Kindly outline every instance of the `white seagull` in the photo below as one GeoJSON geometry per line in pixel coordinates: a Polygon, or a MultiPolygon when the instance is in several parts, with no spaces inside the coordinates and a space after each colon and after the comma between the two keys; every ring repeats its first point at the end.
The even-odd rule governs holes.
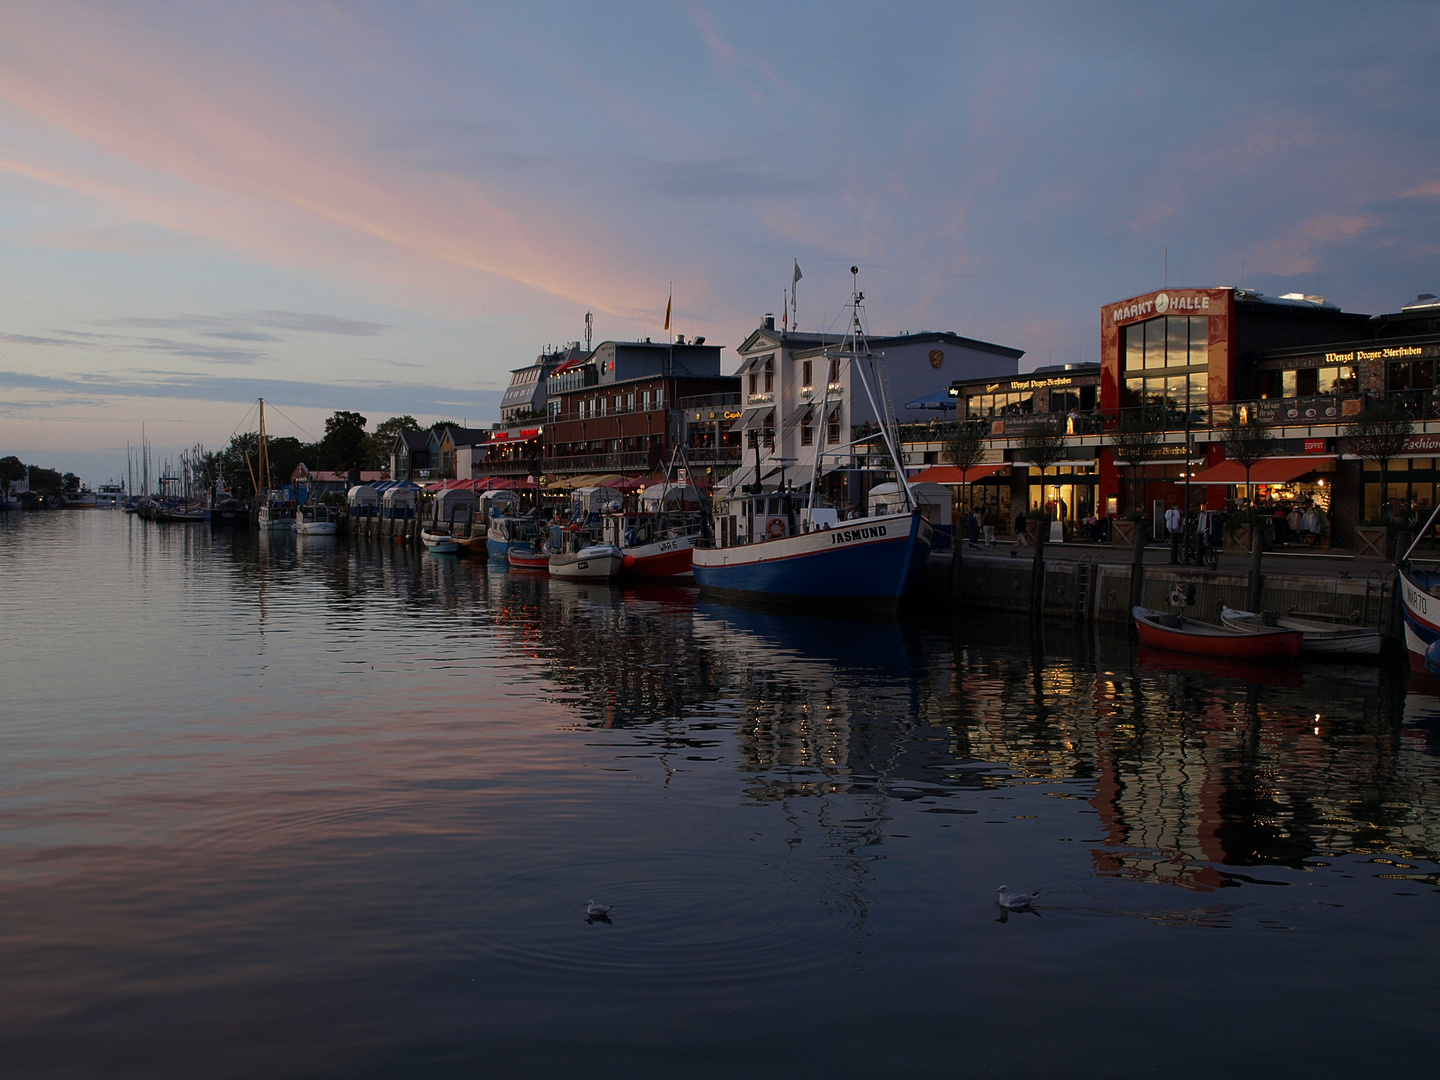
{"type": "Polygon", "coordinates": [[[587,900],[586,909],[586,914],[590,917],[601,917],[606,915],[611,911],[611,906],[600,904],[593,900],[587,900]]]}
{"type": "Polygon", "coordinates": [[[1039,892],[1024,894],[1009,894],[1008,886],[1002,885],[996,890],[997,894],[996,903],[1003,908],[1012,909],[1020,909],[1030,907],[1040,894],[1039,892]]]}

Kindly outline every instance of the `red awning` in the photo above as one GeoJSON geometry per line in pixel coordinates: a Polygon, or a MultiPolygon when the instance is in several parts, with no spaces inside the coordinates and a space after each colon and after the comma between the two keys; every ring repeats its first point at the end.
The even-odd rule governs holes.
{"type": "Polygon", "coordinates": [[[963,474],[961,469],[952,465],[941,465],[933,466],[909,477],[910,483],[929,482],[950,485],[973,483],[1009,467],[1009,463],[974,465],[963,474]]]}
{"type": "MultiPolygon", "coordinates": [[[[1336,460],[1336,455],[1308,455],[1301,457],[1274,457],[1263,459],[1251,466],[1249,482],[1257,484],[1285,483],[1295,480],[1309,472],[1314,471],[1321,463],[1336,460]]],[[[1191,477],[1193,483],[1230,485],[1245,484],[1247,480],[1244,466],[1234,460],[1226,460],[1191,477]]]]}

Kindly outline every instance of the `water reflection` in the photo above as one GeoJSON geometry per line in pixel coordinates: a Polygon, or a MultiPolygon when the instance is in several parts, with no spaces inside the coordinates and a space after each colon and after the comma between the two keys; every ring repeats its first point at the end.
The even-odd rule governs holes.
{"type": "Polygon", "coordinates": [[[24,988],[0,1004],[0,1049],[11,1072],[92,1074],[123,1050],[148,1073],[174,1048],[177,1029],[237,1075],[363,1071],[421,1074],[451,1053],[502,1074],[662,1075],[709,1052],[733,1074],[733,1029],[756,1059],[856,1076],[894,1071],[892,1042],[874,1040],[878,1002],[921,1073],[1037,1066],[1038,1073],[1112,1073],[1116,1023],[1179,1032],[1198,1047],[1215,1031],[1276,1071],[1298,1071],[1297,1045],[1329,1048],[1349,999],[1394,1016],[1440,990],[1433,931],[1440,699],[1407,692],[1403,671],[1306,666],[1285,683],[1155,662],[1120,635],[968,612],[956,619],[845,620],[712,603],[687,586],[568,583],[392,544],[162,527],[92,514],[0,523],[0,558],[15,608],[44,618],[0,622],[8,708],[0,718],[0,963],[24,988]],[[1300,1002],[1315,1037],[1274,1048],[1275,1002],[1300,1002]],[[996,919],[995,887],[1043,893],[1038,912],[996,919]],[[1043,1027],[992,990],[999,984],[1054,1004],[1043,1027]],[[1353,996],[1310,993],[1339,964],[1358,985],[1353,996]],[[611,924],[585,922],[586,896],[617,904],[611,924]],[[58,677],[78,655],[85,677],[58,677]],[[276,1035],[275,1015],[304,1038],[276,1035]]]}

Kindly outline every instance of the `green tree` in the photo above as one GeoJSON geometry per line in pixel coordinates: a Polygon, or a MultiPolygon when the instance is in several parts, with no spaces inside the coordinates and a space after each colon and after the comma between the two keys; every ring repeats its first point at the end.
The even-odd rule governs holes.
{"type": "Polygon", "coordinates": [[[1388,517],[1388,461],[1402,454],[1413,431],[1413,421],[1403,408],[1391,402],[1381,402],[1367,406],[1354,421],[1346,424],[1342,432],[1352,452],[1379,465],[1381,476],[1381,517],[1388,517]]]}
{"type": "Polygon", "coordinates": [[[1252,422],[1243,422],[1238,408],[1231,416],[1222,433],[1221,440],[1227,459],[1237,462],[1245,469],[1247,493],[1253,503],[1254,494],[1250,479],[1253,465],[1276,452],[1278,444],[1271,429],[1252,422]]]}
{"type": "Polygon", "coordinates": [[[1033,419],[1026,427],[1017,450],[1017,456],[1038,468],[1043,500],[1044,474],[1047,469],[1066,459],[1068,455],[1064,432],[1063,418],[1046,416],[1033,419]]]}
{"type": "Polygon", "coordinates": [[[367,457],[367,418],[357,412],[337,411],[325,422],[325,434],[321,444],[321,458],[318,465],[340,472],[362,467],[367,457]]]}
{"type": "MultiPolygon", "coordinates": [[[[942,452],[943,459],[962,472],[962,483],[968,487],[968,472],[981,462],[986,449],[986,441],[982,422],[957,422],[955,426],[946,436],[942,452]]],[[[973,493],[967,490],[968,501],[973,507],[973,493]]]]}
{"type": "Polygon", "coordinates": [[[41,493],[50,494],[61,494],[63,490],[63,478],[59,471],[37,467],[31,467],[29,471],[31,490],[41,493]]]}
{"type": "Polygon", "coordinates": [[[27,466],[17,456],[8,456],[0,459],[0,490],[8,490],[10,483],[25,480],[27,475],[27,466]]]}
{"type": "Polygon", "coordinates": [[[62,477],[63,492],[67,493],[78,492],[81,486],[81,478],[77,475],[70,472],[65,472],[62,477]]]}
{"type": "Polygon", "coordinates": [[[1158,455],[1163,438],[1163,433],[1160,420],[1147,410],[1127,410],[1116,428],[1106,436],[1111,445],[1115,459],[1131,467],[1131,497],[1132,509],[1143,513],[1145,498],[1145,484],[1137,475],[1144,465],[1158,455]],[[1134,497],[1137,479],[1141,486],[1141,499],[1139,505],[1135,505],[1134,497]]]}
{"type": "Polygon", "coordinates": [[[365,467],[372,469],[380,469],[388,467],[390,454],[397,436],[401,431],[416,432],[424,430],[415,418],[408,415],[394,416],[378,424],[376,428],[367,438],[367,450],[365,467]]]}

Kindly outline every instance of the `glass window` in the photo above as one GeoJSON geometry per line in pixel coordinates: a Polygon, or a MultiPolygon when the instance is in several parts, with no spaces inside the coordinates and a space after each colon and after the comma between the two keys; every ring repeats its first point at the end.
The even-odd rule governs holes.
{"type": "Polygon", "coordinates": [[[832,445],[838,445],[840,442],[840,414],[838,408],[830,414],[827,425],[827,441],[832,445]]]}
{"type": "Polygon", "coordinates": [[[753,371],[749,375],[749,382],[748,389],[750,394],[753,395],[758,392],[758,374],[753,371]]]}
{"type": "Polygon", "coordinates": [[[807,426],[801,427],[801,446],[809,446],[813,445],[814,437],[814,431],[813,427],[807,426]]]}
{"type": "Polygon", "coordinates": [[[1167,339],[1166,346],[1166,367],[1183,367],[1188,365],[1189,317],[1173,316],[1165,319],[1167,339]]]}
{"type": "Polygon", "coordinates": [[[1171,409],[1183,409],[1187,407],[1189,376],[1183,375],[1171,375],[1166,381],[1166,389],[1167,403],[1171,409]]]}
{"type": "Polygon", "coordinates": [[[1138,407],[1143,404],[1144,396],[1144,378],[1132,376],[1126,379],[1122,393],[1123,397],[1122,407],[1131,408],[1138,407]]]}
{"type": "Polygon", "coordinates": [[[1318,392],[1318,369],[1311,368],[1296,370],[1296,390],[1297,396],[1304,397],[1315,396],[1318,392]]]}
{"type": "Polygon", "coordinates": [[[1411,388],[1410,379],[1410,363],[1403,362],[1394,362],[1389,365],[1389,381],[1388,386],[1390,390],[1402,390],[1411,388]]]}
{"type": "Polygon", "coordinates": [[[1434,373],[1434,360],[1425,359],[1411,362],[1411,384],[1414,389],[1428,390],[1433,388],[1435,384],[1434,373]]]}
{"type": "MultiPolygon", "coordinates": [[[[626,411],[633,411],[635,401],[633,392],[630,392],[625,395],[625,407],[626,411]]],[[[617,407],[619,402],[618,395],[617,397],[617,407]]]]}
{"type": "Polygon", "coordinates": [[[654,403],[656,408],[662,408],[664,404],[664,387],[660,388],[657,388],[654,393],[654,403]]]}
{"type": "Polygon", "coordinates": [[[1204,371],[1190,372],[1188,377],[1189,385],[1189,406],[1192,410],[1205,407],[1208,403],[1208,373],[1204,371]]]}
{"type": "Polygon", "coordinates": [[[764,375],[764,390],[767,394],[773,391],[774,363],[772,357],[766,361],[764,375]]]}
{"type": "Polygon", "coordinates": [[[840,360],[838,356],[830,358],[829,375],[829,383],[834,384],[839,382],[839,374],[840,360]]]}
{"type": "Polygon", "coordinates": [[[1280,397],[1282,393],[1282,373],[1277,371],[1259,371],[1257,375],[1257,394],[1262,399],[1272,399],[1280,397]]]}
{"type": "Polygon", "coordinates": [[[1208,330],[1209,316],[1190,316],[1189,321],[1189,362],[1191,366],[1203,366],[1208,365],[1208,330]]]}
{"type": "Polygon", "coordinates": [[[1144,367],[1144,325],[1136,323],[1125,328],[1124,333],[1125,371],[1138,371],[1144,367]]]}
{"type": "Polygon", "coordinates": [[[801,373],[801,386],[809,389],[812,385],[812,360],[806,360],[802,362],[801,373]]]}
{"type": "Polygon", "coordinates": [[[1286,398],[1294,398],[1297,394],[1297,371],[1290,370],[1281,372],[1282,390],[1282,396],[1286,398]]]}
{"type": "Polygon", "coordinates": [[[1164,353],[1165,347],[1165,318],[1151,319],[1144,324],[1144,367],[1149,368],[1164,367],[1165,363],[1164,353]]]}

